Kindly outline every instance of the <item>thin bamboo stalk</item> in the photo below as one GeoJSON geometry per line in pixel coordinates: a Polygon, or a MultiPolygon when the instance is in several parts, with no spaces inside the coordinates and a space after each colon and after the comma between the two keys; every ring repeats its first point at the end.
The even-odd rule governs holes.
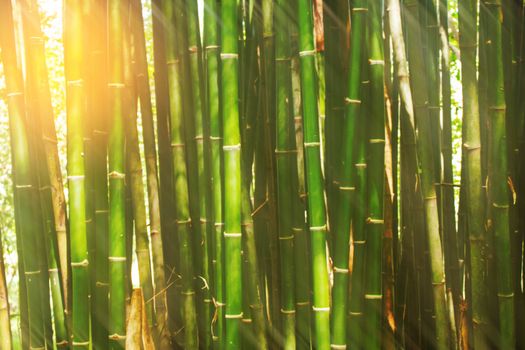
{"type": "Polygon", "coordinates": [[[9,350],[13,349],[11,328],[10,321],[10,313],[8,293],[6,280],[4,258],[3,259],[4,252],[1,231],[0,233],[0,332],[3,336],[0,340],[0,350],[9,350]]]}

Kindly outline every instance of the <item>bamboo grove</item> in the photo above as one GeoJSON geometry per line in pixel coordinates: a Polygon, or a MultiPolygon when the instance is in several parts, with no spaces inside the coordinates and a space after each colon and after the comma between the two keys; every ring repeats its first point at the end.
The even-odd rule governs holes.
{"type": "Polygon", "coordinates": [[[142,0],[64,0],[62,12],[67,129],[67,153],[59,148],[38,0],[0,0],[0,49],[5,85],[0,92],[8,107],[13,193],[13,213],[16,223],[16,250],[18,258],[18,296],[7,295],[4,261],[0,253],[0,349],[55,349],[486,349],[525,348],[524,164],[525,118],[525,5],[516,0],[151,0],[151,18],[144,18],[142,0]],[[152,51],[148,49],[145,20],[152,20],[152,51]],[[17,299],[19,315],[13,323],[8,301],[17,299]],[[460,164],[453,165],[455,140],[460,142],[460,164]],[[454,132],[455,113],[461,113],[459,131],[454,132]],[[461,90],[461,100],[454,102],[452,90],[461,90]],[[457,62],[458,76],[451,70],[451,60],[457,62]]]}

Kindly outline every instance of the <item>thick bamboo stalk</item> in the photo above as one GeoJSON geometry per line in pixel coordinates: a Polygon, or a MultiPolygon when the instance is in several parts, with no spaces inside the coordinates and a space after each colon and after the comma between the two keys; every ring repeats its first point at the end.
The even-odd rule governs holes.
{"type": "Polygon", "coordinates": [[[242,290],[241,281],[242,271],[241,246],[241,145],[239,119],[238,90],[238,14],[237,4],[235,0],[226,0],[221,2],[221,61],[222,65],[221,76],[221,89],[223,140],[224,174],[224,208],[228,208],[224,212],[224,243],[225,247],[224,254],[225,264],[224,268],[225,280],[225,340],[224,344],[226,349],[236,349],[241,345],[240,328],[240,320],[242,316],[242,290]]]}
{"type": "Polygon", "coordinates": [[[107,316],[108,304],[108,190],[107,152],[108,132],[108,103],[107,71],[108,67],[107,52],[107,25],[106,21],[107,15],[107,0],[102,0],[90,1],[90,9],[89,22],[86,26],[93,27],[89,39],[89,61],[93,63],[89,65],[88,94],[88,112],[91,117],[92,133],[91,137],[93,146],[91,152],[92,180],[95,184],[93,197],[94,213],[94,232],[91,261],[91,278],[92,282],[91,297],[91,318],[92,340],[94,348],[106,348],[108,343],[108,320],[107,316]]]}
{"type": "Polygon", "coordinates": [[[212,233],[212,223],[210,217],[212,209],[210,198],[211,185],[210,178],[209,121],[205,112],[204,99],[203,66],[202,46],[199,25],[198,7],[196,1],[187,1],[185,6],[187,22],[189,65],[189,84],[191,92],[191,107],[195,133],[193,142],[196,146],[197,155],[196,159],[197,171],[198,198],[200,216],[198,225],[200,226],[196,240],[196,251],[198,255],[197,274],[198,302],[200,346],[208,349],[211,345],[211,336],[210,327],[212,318],[211,291],[209,287],[210,281],[210,240],[212,233]]]}
{"type": "MultiPolygon", "coordinates": [[[[151,100],[146,52],[146,43],[144,31],[144,22],[142,13],[141,0],[133,1],[133,21],[132,28],[134,33],[136,69],[135,76],[142,120],[143,138],[146,170],[147,176],[146,180],[148,195],[150,232],[154,282],[154,304],[156,317],[155,321],[156,329],[155,338],[160,349],[167,349],[169,345],[169,334],[167,326],[166,284],[161,225],[159,183],[153,115],[151,100]]],[[[159,110],[157,106],[157,116],[159,110]]]]}
{"type": "Polygon", "coordinates": [[[175,211],[175,218],[177,238],[179,246],[179,252],[181,283],[181,297],[182,319],[184,327],[184,347],[190,349],[198,348],[198,338],[196,308],[196,303],[193,282],[194,275],[193,270],[193,246],[190,225],[191,221],[189,195],[188,172],[186,168],[186,146],[188,142],[185,138],[185,129],[187,125],[183,118],[183,76],[181,58],[181,51],[183,46],[176,47],[181,44],[182,33],[174,29],[180,27],[175,22],[181,18],[169,1],[164,1],[163,10],[167,22],[166,41],[166,61],[168,65],[168,79],[170,98],[170,133],[172,153],[172,169],[174,196],[176,200],[175,211]]]}
{"type": "Polygon", "coordinates": [[[125,301],[127,293],[127,287],[126,220],[125,160],[124,105],[124,95],[123,36],[124,21],[123,16],[123,3],[119,0],[109,0],[108,5],[108,54],[111,58],[108,68],[108,85],[109,91],[110,121],[108,147],[109,165],[108,169],[109,185],[109,247],[108,251],[109,273],[109,318],[108,322],[109,344],[110,349],[120,349],[124,347],[125,337],[125,301]]]}
{"type": "MultiPolygon", "coordinates": [[[[351,10],[352,36],[348,60],[353,63],[348,67],[346,92],[344,98],[345,103],[343,125],[341,133],[342,149],[340,157],[338,161],[337,190],[334,194],[337,198],[337,205],[333,210],[335,226],[333,227],[334,251],[333,255],[334,267],[334,275],[332,323],[332,345],[339,346],[345,346],[348,338],[358,346],[360,334],[358,323],[352,321],[347,327],[348,307],[348,296],[350,295],[352,305],[350,317],[353,318],[361,314],[362,296],[362,286],[364,247],[365,240],[363,231],[364,217],[355,215],[355,211],[364,206],[364,203],[358,204],[356,196],[356,173],[361,169],[365,169],[362,163],[357,162],[358,150],[362,151],[359,155],[364,156],[364,140],[362,132],[365,130],[358,125],[365,125],[359,121],[362,116],[361,107],[363,93],[362,76],[365,41],[367,31],[366,14],[363,10],[367,4],[362,1],[357,1],[352,4],[351,10]],[[353,217],[354,247],[354,254],[353,267],[355,275],[352,279],[352,290],[350,294],[348,289],[349,277],[349,244],[352,219],[353,217]],[[347,329],[351,332],[351,336],[347,337],[347,329]]],[[[367,191],[362,187],[358,189],[361,195],[359,199],[366,201],[366,197],[362,196],[367,191]]],[[[364,178],[360,177],[360,185],[367,186],[363,182],[364,178]]]]}
{"type": "Polygon", "coordinates": [[[13,185],[17,237],[17,245],[22,252],[21,257],[23,268],[20,272],[24,287],[22,290],[26,292],[22,300],[27,300],[27,321],[24,316],[21,321],[26,321],[27,325],[23,323],[22,327],[28,327],[28,336],[24,342],[30,347],[37,347],[42,348],[46,346],[45,335],[45,324],[43,316],[43,294],[41,281],[42,271],[38,257],[39,250],[36,245],[38,241],[37,231],[37,224],[40,219],[35,216],[37,208],[33,195],[35,186],[32,180],[31,158],[29,150],[29,144],[27,122],[25,117],[26,111],[24,103],[24,88],[21,69],[18,65],[11,2],[8,0],[0,1],[0,46],[2,50],[2,56],[8,100],[11,150],[13,169],[13,185]]]}
{"type": "Polygon", "coordinates": [[[84,124],[86,116],[85,110],[84,57],[84,44],[77,38],[82,37],[84,28],[83,23],[84,16],[83,9],[83,3],[65,1],[64,31],[65,67],[67,86],[66,90],[67,102],[67,111],[68,161],[67,165],[70,221],[71,250],[72,292],[72,345],[76,348],[85,348],[91,345],[89,323],[90,312],[89,307],[89,296],[88,253],[86,223],[86,201],[84,151],[84,124]]]}
{"type": "MultiPolygon", "coordinates": [[[[433,298],[434,302],[436,333],[436,348],[445,349],[449,347],[449,330],[447,306],[445,293],[443,263],[443,255],[439,230],[439,222],[436,189],[434,183],[434,178],[432,150],[427,140],[431,138],[430,131],[431,125],[429,119],[428,107],[425,102],[428,98],[426,93],[423,70],[423,62],[420,50],[420,39],[418,35],[418,4],[411,1],[406,1],[407,19],[408,55],[411,71],[418,73],[411,76],[410,84],[405,77],[406,87],[401,96],[406,107],[412,134],[416,132],[414,117],[417,122],[417,137],[415,137],[418,161],[420,165],[420,177],[423,199],[426,237],[428,241],[433,298]],[[408,88],[412,82],[412,91],[408,88]]],[[[399,57],[398,63],[398,69],[404,68],[404,74],[398,72],[398,77],[408,76],[406,69],[406,59],[402,53],[404,49],[397,49],[399,57]]],[[[401,40],[403,31],[399,31],[396,40],[401,40]]]]}
{"type": "Polygon", "coordinates": [[[487,95],[488,99],[489,139],[489,160],[490,164],[488,172],[490,209],[492,220],[492,227],[494,234],[496,275],[500,325],[498,346],[503,349],[515,348],[514,291],[512,277],[512,267],[509,225],[509,193],[507,175],[508,168],[506,134],[506,113],[502,53],[502,14],[501,1],[489,2],[484,1],[482,5],[487,9],[486,33],[487,47],[488,78],[490,82],[487,95]]]}
{"type": "Polygon", "coordinates": [[[326,237],[327,231],[324,198],[324,183],[321,168],[320,141],[316,89],[315,58],[315,49],[314,45],[311,2],[305,0],[299,0],[297,10],[299,29],[299,50],[301,70],[301,89],[303,105],[303,117],[304,135],[306,188],[308,188],[308,218],[310,237],[313,294],[314,330],[314,343],[317,349],[328,349],[330,345],[330,322],[329,284],[326,251],[326,237]]]}
{"type": "Polygon", "coordinates": [[[463,107],[463,114],[464,132],[463,137],[464,161],[466,166],[465,177],[466,212],[468,224],[467,229],[470,248],[470,279],[472,284],[471,295],[471,300],[473,335],[473,342],[475,349],[484,349],[489,348],[487,337],[488,316],[486,305],[486,278],[485,257],[483,253],[486,244],[485,237],[483,196],[481,166],[481,147],[478,90],[476,71],[477,43],[476,26],[478,15],[478,0],[464,1],[459,7],[459,27],[461,32],[460,41],[462,75],[463,107]]]}
{"type": "Polygon", "coordinates": [[[224,336],[224,319],[223,308],[224,304],[223,245],[223,231],[224,227],[222,201],[222,153],[221,118],[219,108],[219,55],[220,51],[218,37],[218,4],[216,0],[206,0],[204,11],[204,40],[207,88],[206,93],[206,110],[210,123],[210,139],[212,195],[213,219],[214,227],[212,240],[213,244],[212,255],[213,293],[215,312],[212,331],[213,349],[222,349],[224,336]]]}

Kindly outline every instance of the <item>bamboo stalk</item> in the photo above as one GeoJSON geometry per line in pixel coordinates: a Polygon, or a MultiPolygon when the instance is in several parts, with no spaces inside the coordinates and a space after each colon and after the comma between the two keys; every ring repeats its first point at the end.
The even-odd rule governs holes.
{"type": "Polygon", "coordinates": [[[84,77],[84,45],[78,39],[83,33],[83,3],[65,1],[64,29],[65,67],[67,85],[66,94],[67,98],[68,144],[68,162],[67,166],[70,221],[71,249],[72,293],[72,347],[84,348],[90,346],[89,317],[89,289],[87,231],[86,224],[86,201],[84,151],[85,92],[84,77]]]}
{"type": "Polygon", "coordinates": [[[463,146],[466,166],[465,179],[466,208],[468,224],[468,235],[470,250],[470,277],[472,285],[471,294],[471,304],[473,324],[473,342],[475,349],[483,349],[488,348],[487,335],[488,318],[486,304],[485,258],[483,252],[485,245],[485,228],[483,224],[484,211],[483,204],[481,165],[481,150],[478,90],[476,72],[476,51],[477,45],[476,26],[478,15],[478,2],[474,0],[462,4],[459,8],[459,24],[462,34],[460,40],[462,75],[463,107],[464,123],[463,146]]]}
{"type": "MultiPolygon", "coordinates": [[[[18,249],[22,251],[21,258],[24,269],[19,271],[24,282],[21,290],[26,293],[21,299],[27,301],[27,321],[23,316],[22,320],[27,322],[28,336],[24,342],[30,347],[38,347],[42,348],[46,346],[45,333],[45,326],[43,314],[41,277],[42,273],[38,258],[38,250],[35,245],[38,239],[36,235],[37,225],[39,218],[35,217],[37,207],[33,198],[34,184],[32,180],[31,157],[29,151],[29,144],[27,124],[25,117],[26,111],[24,103],[24,88],[21,69],[18,65],[11,1],[5,0],[0,2],[0,22],[2,26],[0,33],[0,44],[5,75],[8,101],[11,149],[13,169],[13,184],[17,236],[18,249]]],[[[26,326],[25,322],[21,326],[26,326]]]]}
{"type": "Polygon", "coordinates": [[[0,340],[0,350],[10,350],[13,348],[12,341],[12,337],[10,321],[10,313],[8,293],[6,280],[4,258],[3,259],[4,252],[2,240],[3,240],[2,236],[0,231],[0,332],[3,336],[0,340]]]}
{"type": "Polygon", "coordinates": [[[119,0],[109,0],[108,5],[108,55],[113,58],[109,61],[108,72],[109,103],[111,116],[108,148],[109,164],[108,170],[109,184],[109,247],[108,251],[109,273],[109,318],[108,322],[109,344],[110,349],[120,349],[124,347],[125,335],[125,307],[127,291],[127,265],[126,243],[127,239],[126,222],[125,157],[124,112],[124,93],[123,36],[124,21],[123,16],[123,3],[119,0]]]}
{"type": "Polygon", "coordinates": [[[322,173],[321,168],[320,144],[317,106],[315,64],[315,51],[313,34],[312,11],[310,2],[306,0],[299,0],[297,6],[299,29],[299,50],[301,70],[301,90],[303,105],[303,114],[304,137],[306,185],[308,189],[308,219],[310,235],[313,296],[314,331],[315,337],[313,342],[318,349],[328,349],[330,345],[330,322],[329,284],[326,251],[326,236],[327,232],[322,173]]]}
{"type": "Polygon", "coordinates": [[[503,349],[515,347],[514,291],[512,279],[512,272],[509,224],[509,195],[507,175],[508,168],[505,119],[506,115],[502,54],[502,15],[501,1],[489,2],[484,1],[483,5],[487,11],[486,33],[487,47],[488,79],[491,83],[488,87],[488,96],[489,142],[489,160],[491,164],[488,171],[489,185],[489,199],[494,235],[498,301],[500,322],[498,346],[503,349]]]}
{"type": "Polygon", "coordinates": [[[239,120],[238,91],[238,35],[237,30],[238,17],[236,0],[226,0],[221,2],[221,61],[222,65],[221,76],[221,93],[223,138],[224,176],[224,207],[229,209],[224,211],[224,252],[225,264],[224,268],[225,280],[225,337],[224,348],[229,349],[237,349],[240,345],[240,320],[242,316],[242,290],[241,281],[242,271],[241,248],[241,145],[239,120]]]}

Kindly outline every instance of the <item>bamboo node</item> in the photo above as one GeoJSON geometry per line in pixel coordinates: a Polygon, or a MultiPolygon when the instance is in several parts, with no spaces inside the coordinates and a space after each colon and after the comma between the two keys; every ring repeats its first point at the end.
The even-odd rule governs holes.
{"type": "Polygon", "coordinates": [[[339,189],[342,191],[355,191],[356,188],[353,186],[339,186],[339,189]]]}
{"type": "Polygon", "coordinates": [[[182,291],[181,294],[187,296],[195,295],[195,291],[182,291]]]}
{"type": "Polygon", "coordinates": [[[250,318],[242,318],[241,322],[246,323],[252,323],[252,319],[250,318]]]}
{"type": "Polygon", "coordinates": [[[72,262],[70,263],[71,267],[86,267],[90,264],[89,263],[88,259],[85,259],[79,262],[72,262]]]}
{"type": "Polygon", "coordinates": [[[365,294],[365,299],[372,300],[379,300],[383,298],[383,295],[381,294],[365,294]]]}
{"type": "Polygon", "coordinates": [[[368,12],[368,8],[360,7],[354,7],[356,8],[352,8],[351,11],[356,12],[368,12]]]}
{"type": "Polygon", "coordinates": [[[125,178],[125,174],[117,171],[113,171],[109,173],[108,176],[109,179],[123,179],[125,178]]]}
{"type": "Polygon", "coordinates": [[[15,188],[20,189],[28,188],[32,188],[33,186],[30,184],[26,185],[16,185],[15,188]]]}
{"type": "Polygon", "coordinates": [[[312,306],[312,310],[315,312],[328,312],[330,311],[330,307],[318,307],[312,306]]]}
{"type": "Polygon", "coordinates": [[[205,140],[204,139],[203,135],[197,135],[194,137],[194,140],[199,141],[205,140]]]}
{"type": "Polygon", "coordinates": [[[292,154],[297,153],[297,150],[296,149],[286,150],[279,150],[277,149],[274,151],[276,155],[283,154],[292,154]]]}
{"type": "Polygon", "coordinates": [[[479,144],[473,145],[469,145],[468,143],[464,143],[463,146],[465,150],[470,151],[474,150],[479,149],[481,148],[481,144],[477,143],[479,144]]]}
{"type": "Polygon", "coordinates": [[[172,143],[169,145],[173,148],[180,148],[185,147],[185,144],[183,143],[172,143]]]}
{"type": "Polygon", "coordinates": [[[313,226],[309,227],[310,231],[326,231],[327,227],[326,223],[325,225],[319,226],[313,226]]]}
{"type": "Polygon", "coordinates": [[[189,53],[197,53],[197,46],[192,46],[188,48],[189,53]]]}
{"type": "Polygon", "coordinates": [[[220,57],[222,60],[229,59],[238,59],[238,54],[236,53],[220,53],[220,57]]]}
{"type": "Polygon", "coordinates": [[[500,106],[489,106],[488,109],[494,111],[505,111],[506,109],[506,105],[502,105],[500,106]]]}
{"type": "Polygon", "coordinates": [[[110,262],[125,262],[127,260],[126,257],[117,257],[109,256],[108,259],[110,262]]]}
{"type": "Polygon", "coordinates": [[[356,104],[360,105],[362,102],[361,100],[357,99],[353,99],[346,97],[345,97],[344,101],[345,105],[356,104]]]}
{"type": "Polygon", "coordinates": [[[226,151],[236,151],[241,149],[241,144],[239,143],[240,144],[230,145],[223,145],[223,150],[226,151]]]}
{"type": "Polygon", "coordinates": [[[111,340],[124,340],[126,339],[126,335],[120,335],[116,333],[115,334],[109,335],[108,339],[109,338],[111,340]]]}
{"type": "Polygon", "coordinates": [[[384,60],[370,59],[368,61],[370,65],[384,65],[384,60]]]}
{"type": "Polygon", "coordinates": [[[58,272],[58,268],[50,268],[49,267],[48,272],[58,272]]]}
{"type": "Polygon", "coordinates": [[[349,273],[349,269],[347,268],[342,268],[336,267],[334,264],[333,269],[335,273],[349,274],[347,273],[349,273]]]}
{"type": "Polygon", "coordinates": [[[25,273],[23,274],[28,275],[37,275],[41,273],[41,271],[40,270],[36,270],[34,271],[25,271],[25,273]]]}
{"type": "Polygon", "coordinates": [[[366,223],[369,224],[377,224],[381,225],[384,224],[384,220],[382,219],[378,219],[370,218],[370,217],[366,219],[366,223]]]}
{"type": "Polygon", "coordinates": [[[366,240],[354,240],[353,243],[355,245],[362,245],[366,244],[366,240]]]}
{"type": "Polygon", "coordinates": [[[174,65],[178,63],[179,61],[179,59],[175,59],[173,60],[169,60],[165,63],[169,66],[170,65],[174,65]]]}
{"type": "MultiPolygon", "coordinates": [[[[74,346],[89,346],[90,344],[90,342],[89,341],[81,342],[77,342],[73,341],[72,344],[74,346]]],[[[66,343],[67,345],[67,342],[66,343]]]]}
{"type": "Polygon", "coordinates": [[[286,310],[282,308],[281,307],[280,312],[283,314],[295,314],[296,312],[296,310],[294,309],[290,310],[286,310]]]}
{"type": "Polygon", "coordinates": [[[284,57],[280,58],[275,58],[275,61],[278,62],[286,62],[291,60],[291,58],[289,57],[284,57]]]}
{"type": "Polygon", "coordinates": [[[68,181],[82,180],[86,177],[83,175],[71,175],[67,176],[68,181]]]}
{"type": "Polygon", "coordinates": [[[314,50],[303,50],[305,51],[300,51],[299,54],[300,57],[311,56],[315,55],[316,51],[314,50]]]}
{"type": "Polygon", "coordinates": [[[218,136],[210,136],[210,140],[215,141],[219,141],[223,139],[222,137],[218,136]]]}
{"type": "Polygon", "coordinates": [[[191,223],[191,218],[187,218],[189,219],[181,220],[175,220],[175,223],[178,225],[183,225],[191,223]]]}
{"type": "Polygon", "coordinates": [[[242,235],[242,233],[228,233],[224,232],[224,237],[230,237],[234,238],[237,237],[241,237],[242,235]]]}
{"type": "Polygon", "coordinates": [[[95,284],[96,287],[104,287],[109,286],[109,283],[97,281],[95,284]]]}
{"type": "Polygon", "coordinates": [[[351,316],[362,316],[363,314],[363,312],[354,312],[350,311],[349,314],[351,316]]]}
{"type": "Polygon", "coordinates": [[[76,80],[68,80],[67,82],[67,86],[75,86],[82,87],[83,85],[83,79],[80,79],[76,80]]]}
{"type": "Polygon", "coordinates": [[[108,87],[111,88],[116,88],[121,89],[125,87],[125,84],[123,83],[108,83],[108,87]]]}
{"type": "Polygon", "coordinates": [[[215,222],[214,225],[216,227],[221,227],[225,225],[223,222],[215,222]]]}
{"type": "Polygon", "coordinates": [[[494,202],[493,204],[492,202],[492,206],[495,208],[502,209],[508,209],[509,207],[509,205],[507,204],[499,204],[494,202]]]}
{"type": "Polygon", "coordinates": [[[300,307],[302,306],[306,306],[310,305],[310,302],[308,301],[304,301],[302,302],[296,302],[296,306],[300,307]]]}
{"type": "Polygon", "coordinates": [[[7,93],[6,95],[8,98],[11,97],[21,96],[24,94],[21,92],[9,92],[11,93],[7,93]]]}
{"type": "Polygon", "coordinates": [[[218,49],[219,47],[219,45],[208,45],[206,46],[205,47],[206,50],[218,49]]]}
{"type": "Polygon", "coordinates": [[[304,142],[304,147],[320,147],[320,142],[304,142]]]}
{"type": "Polygon", "coordinates": [[[344,350],[348,347],[344,344],[332,344],[330,345],[331,349],[344,350]]]}
{"type": "Polygon", "coordinates": [[[369,139],[369,143],[372,144],[376,144],[385,143],[385,140],[383,139],[369,139]]]}
{"type": "Polygon", "coordinates": [[[292,235],[288,236],[279,236],[279,240],[290,240],[294,238],[294,236],[292,235]]]}
{"type": "Polygon", "coordinates": [[[432,282],[432,285],[435,286],[440,286],[445,284],[445,280],[441,280],[443,281],[436,282],[432,282]]]}
{"type": "Polygon", "coordinates": [[[501,298],[512,298],[514,297],[514,293],[512,292],[510,293],[497,293],[498,297],[501,298]]]}
{"type": "Polygon", "coordinates": [[[242,312],[239,314],[225,314],[225,318],[228,319],[241,319],[243,317],[243,313],[242,312]]]}
{"type": "Polygon", "coordinates": [[[70,343],[66,340],[62,340],[62,341],[56,343],[57,348],[58,347],[66,346],[70,343]]]}
{"type": "Polygon", "coordinates": [[[293,227],[292,230],[297,233],[301,233],[303,232],[303,228],[299,228],[293,227]]]}
{"type": "Polygon", "coordinates": [[[30,346],[29,349],[34,350],[44,350],[47,348],[43,347],[36,347],[30,346]]]}

